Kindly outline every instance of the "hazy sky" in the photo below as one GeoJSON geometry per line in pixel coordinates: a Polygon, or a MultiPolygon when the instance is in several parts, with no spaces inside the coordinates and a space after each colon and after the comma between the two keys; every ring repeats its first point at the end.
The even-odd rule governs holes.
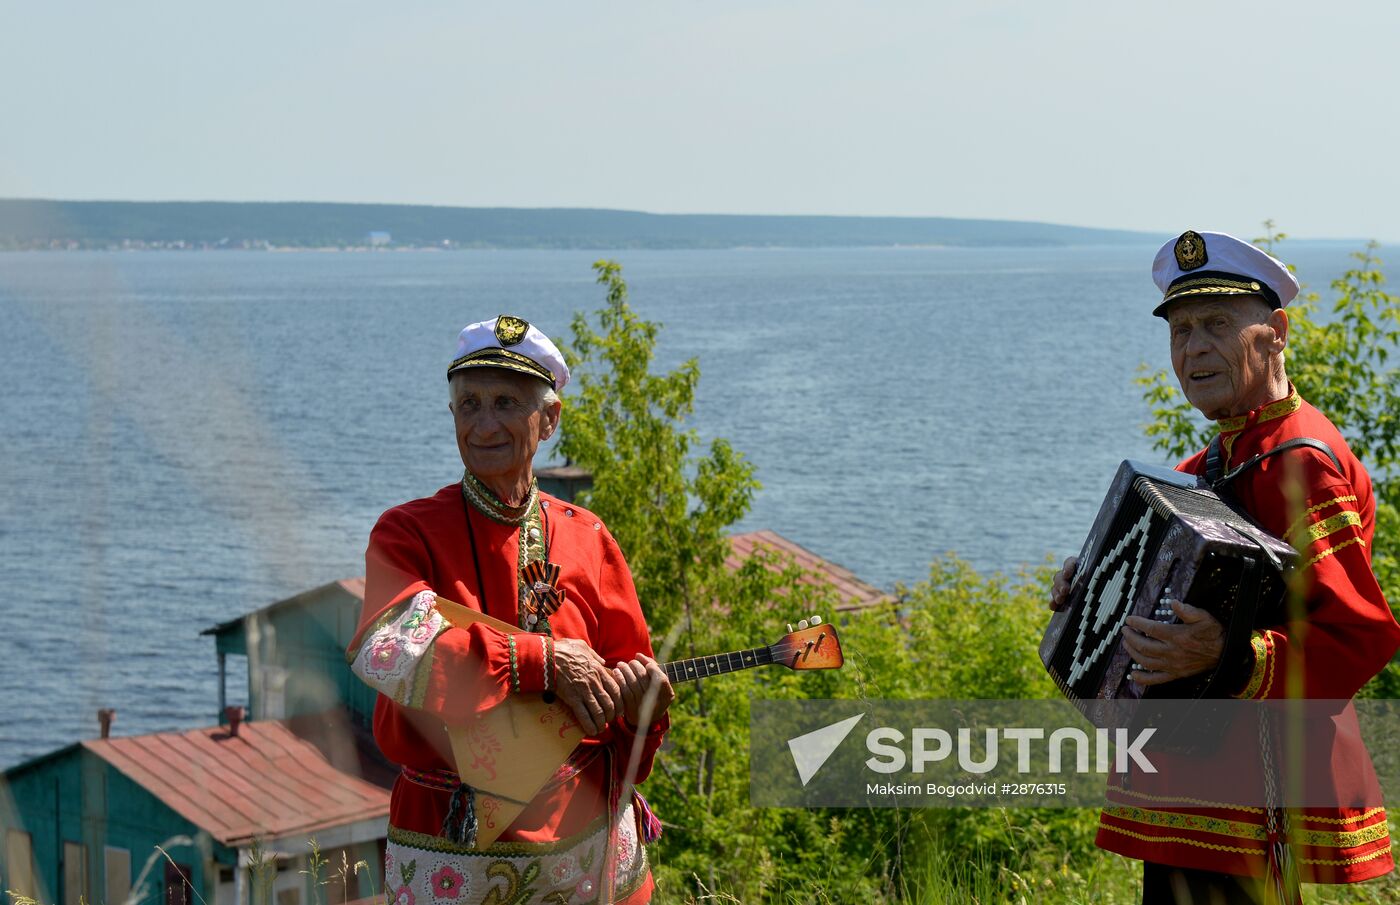
{"type": "Polygon", "coordinates": [[[357,201],[499,206],[595,206],[667,212],[806,213],[1007,218],[1175,232],[1188,227],[1257,234],[1259,220],[1271,216],[1293,235],[1400,239],[1400,4],[1392,2],[1015,2],[684,2],[397,2],[85,3],[0,1],[0,197],[357,201]]]}

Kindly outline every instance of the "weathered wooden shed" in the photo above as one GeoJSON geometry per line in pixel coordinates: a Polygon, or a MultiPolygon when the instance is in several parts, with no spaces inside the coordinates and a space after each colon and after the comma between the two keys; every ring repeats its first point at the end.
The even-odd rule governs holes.
{"type": "Polygon", "coordinates": [[[223,712],[229,699],[228,681],[246,681],[251,720],[286,719],[344,708],[358,726],[368,727],[371,723],[376,693],[352,674],[345,661],[345,651],[356,629],[364,593],[364,578],[354,577],[325,584],[215,626],[200,633],[214,636],[219,673],[219,713],[223,712]]]}
{"type": "Polygon", "coordinates": [[[331,905],[359,899],[382,890],[382,852],[389,797],[387,789],[337,767],[323,751],[279,721],[234,724],[182,732],[85,740],[6,770],[0,801],[0,831],[5,841],[0,868],[0,886],[54,905],[113,905],[126,901],[172,905],[298,905],[318,901],[331,905]],[[313,839],[330,865],[314,888],[308,872],[313,839]],[[369,867],[346,879],[335,878],[343,857],[350,866],[364,860],[369,867]]]}

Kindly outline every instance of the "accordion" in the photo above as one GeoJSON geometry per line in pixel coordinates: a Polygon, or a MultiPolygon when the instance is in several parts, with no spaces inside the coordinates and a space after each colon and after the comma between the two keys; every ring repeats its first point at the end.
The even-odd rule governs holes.
{"type": "Polygon", "coordinates": [[[1119,468],[1083,548],[1066,607],[1052,616],[1040,648],[1041,660],[1062,691],[1094,720],[1092,702],[1153,697],[1182,699],[1210,696],[1215,675],[1211,672],[1147,688],[1132,683],[1132,657],[1122,642],[1122,631],[1130,614],[1170,622],[1178,621],[1170,609],[1159,605],[1163,598],[1175,598],[1210,612],[1225,628],[1228,651],[1256,627],[1281,620],[1287,578],[1298,558],[1292,546],[1264,531],[1195,476],[1126,460],[1119,468]]]}

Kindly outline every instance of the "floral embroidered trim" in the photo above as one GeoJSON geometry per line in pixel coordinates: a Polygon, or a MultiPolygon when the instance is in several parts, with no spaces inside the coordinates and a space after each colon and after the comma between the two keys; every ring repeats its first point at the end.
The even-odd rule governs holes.
{"type": "Polygon", "coordinates": [[[426,699],[428,688],[432,678],[432,666],[435,656],[435,648],[430,646],[420,658],[418,664],[413,673],[411,687],[408,691],[407,705],[414,708],[420,708],[426,699]]]}
{"type": "Polygon", "coordinates": [[[1355,494],[1346,496],[1340,496],[1315,505],[1311,507],[1298,517],[1285,533],[1285,536],[1292,536],[1306,520],[1310,516],[1321,510],[1330,506],[1349,502],[1354,503],[1359,499],[1355,494]]]}
{"type": "Polygon", "coordinates": [[[1266,837],[1265,827],[1259,825],[1227,820],[1180,812],[1167,812],[1124,806],[1104,807],[1103,814],[1117,819],[1150,825],[1190,831],[1211,833],[1245,839],[1263,841],[1266,837]]]}
{"type": "Polygon", "coordinates": [[[432,660],[432,644],[436,637],[449,626],[435,607],[436,595],[429,591],[422,591],[409,600],[406,605],[390,610],[390,616],[364,638],[351,663],[352,671],[368,684],[398,703],[411,707],[421,707],[426,684],[421,678],[429,673],[432,660]]]}
{"type": "Polygon", "coordinates": [[[544,845],[545,850],[514,853],[505,850],[511,845],[498,845],[481,852],[446,852],[401,840],[408,838],[434,839],[390,827],[385,862],[386,899],[389,905],[445,905],[444,899],[459,903],[484,901],[513,905],[600,905],[602,897],[610,890],[609,902],[628,897],[644,887],[650,874],[646,851],[637,844],[635,829],[627,829],[631,816],[625,811],[617,843],[611,842],[605,822],[585,838],[544,845]]]}
{"type": "Polygon", "coordinates": [[[1365,540],[1360,537],[1354,537],[1327,549],[1315,555],[1304,564],[1302,568],[1306,569],[1328,556],[1333,555],[1345,548],[1354,544],[1359,544],[1365,547],[1365,540]]]}
{"type": "MultiPolygon", "coordinates": [[[[1103,814],[1122,820],[1153,826],[1263,841],[1267,838],[1266,828],[1258,825],[1178,812],[1166,812],[1130,807],[1106,807],[1103,814]]],[[[1388,825],[1383,823],[1356,830],[1344,830],[1338,831],[1293,829],[1289,835],[1290,842],[1315,847],[1350,848],[1390,837],[1388,825]]]]}
{"type": "Polygon", "coordinates": [[[523,525],[531,510],[536,507],[538,498],[537,482],[533,481],[525,500],[520,506],[510,506],[500,500],[478,479],[469,472],[465,472],[461,484],[465,497],[472,505],[489,518],[499,523],[519,527],[523,525]]]}
{"type": "Polygon", "coordinates": [[[1303,830],[1295,829],[1290,832],[1290,839],[1294,842],[1313,847],[1351,848],[1383,840],[1389,840],[1389,828],[1387,823],[1379,823],[1374,825],[1357,830],[1326,831],[1322,830],[1303,830]]]}

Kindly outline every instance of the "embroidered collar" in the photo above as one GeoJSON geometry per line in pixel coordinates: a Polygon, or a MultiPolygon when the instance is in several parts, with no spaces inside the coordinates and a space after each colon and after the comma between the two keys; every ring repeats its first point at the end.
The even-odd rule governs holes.
{"type": "Polygon", "coordinates": [[[492,520],[504,524],[519,527],[523,525],[538,502],[538,491],[537,482],[533,479],[525,500],[520,506],[510,506],[503,502],[477,478],[469,472],[465,472],[461,484],[464,497],[472,506],[492,520]]]}
{"type": "Polygon", "coordinates": [[[1302,400],[1296,389],[1290,384],[1290,392],[1287,397],[1261,406],[1242,416],[1230,417],[1219,420],[1218,424],[1221,434],[1236,433],[1252,426],[1285,417],[1299,410],[1302,405],[1302,400]]]}

